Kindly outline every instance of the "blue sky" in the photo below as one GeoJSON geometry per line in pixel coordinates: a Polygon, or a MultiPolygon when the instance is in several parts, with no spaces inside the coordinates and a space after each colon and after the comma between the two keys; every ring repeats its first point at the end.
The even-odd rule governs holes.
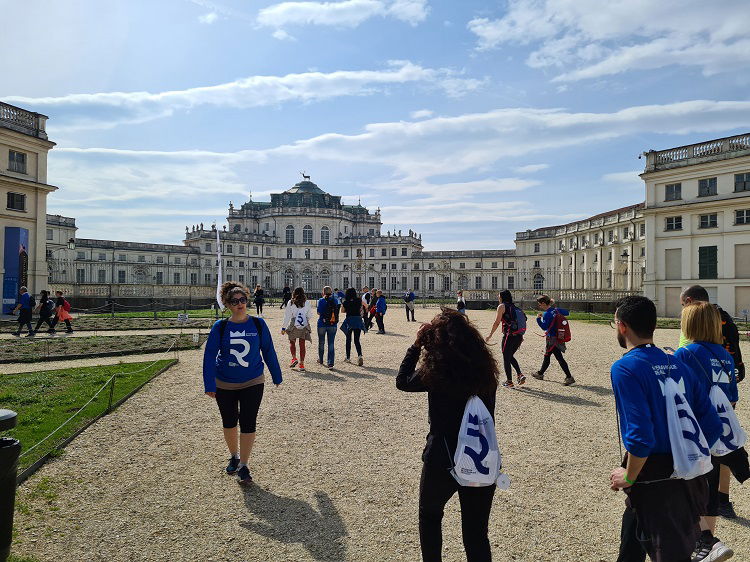
{"type": "Polygon", "coordinates": [[[0,47],[6,56],[0,78],[0,99],[50,116],[48,134],[58,144],[49,157],[49,182],[61,188],[49,198],[49,212],[77,217],[80,237],[180,244],[185,225],[225,221],[228,201],[264,200],[296,183],[303,169],[326,191],[381,211],[385,228],[421,231],[426,249],[510,248],[516,231],[562,223],[644,200],[638,153],[750,131],[750,34],[745,0],[717,2],[674,0],[604,3],[593,0],[353,0],[311,1],[167,0],[19,2],[0,0],[4,21],[33,22],[3,28],[0,47]]]}

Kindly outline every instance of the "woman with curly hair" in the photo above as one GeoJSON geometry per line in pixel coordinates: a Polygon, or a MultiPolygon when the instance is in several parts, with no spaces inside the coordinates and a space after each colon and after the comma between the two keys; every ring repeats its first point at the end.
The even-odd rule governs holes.
{"type": "Polygon", "coordinates": [[[231,457],[225,471],[229,474],[236,474],[240,484],[248,484],[253,480],[248,468],[248,461],[256,436],[256,421],[264,390],[264,360],[270,372],[276,387],[282,383],[282,374],[274,348],[270,331],[264,320],[248,315],[247,308],[250,292],[244,285],[234,282],[225,282],[220,291],[222,301],[231,311],[230,318],[217,321],[211,329],[205,348],[203,364],[204,394],[216,400],[222,418],[224,437],[231,457]],[[240,428],[239,440],[237,430],[238,421],[240,428]]]}
{"type": "Polygon", "coordinates": [[[491,561],[491,552],[488,536],[488,523],[495,486],[479,487],[461,487],[450,473],[457,444],[458,435],[467,400],[475,395],[481,399],[494,419],[495,399],[498,383],[498,366],[483,337],[464,315],[453,309],[443,309],[430,323],[421,325],[415,343],[408,349],[396,379],[396,385],[399,390],[410,392],[428,392],[429,433],[422,456],[423,466],[420,483],[419,506],[419,523],[420,541],[423,561],[441,561],[442,541],[441,525],[445,504],[458,491],[461,508],[463,542],[469,562],[491,561]],[[416,368],[421,355],[422,365],[416,368]]]}
{"type": "Polygon", "coordinates": [[[311,341],[311,326],[310,321],[313,315],[311,306],[302,287],[296,287],[292,293],[291,300],[288,304],[285,309],[282,331],[282,335],[285,334],[289,337],[292,360],[290,364],[290,368],[294,368],[297,364],[300,372],[305,372],[304,362],[306,353],[306,341],[311,341]],[[300,355],[298,361],[295,343],[299,340],[300,355]]]}

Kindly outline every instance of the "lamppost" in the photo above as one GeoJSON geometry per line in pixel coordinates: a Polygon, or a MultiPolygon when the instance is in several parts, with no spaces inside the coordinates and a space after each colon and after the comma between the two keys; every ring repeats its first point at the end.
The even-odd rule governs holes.
{"type": "MultiPolygon", "coordinates": [[[[48,279],[49,282],[52,282],[52,276],[55,271],[55,266],[59,265],[61,260],[53,257],[56,253],[62,250],[75,250],[76,244],[74,238],[70,238],[67,242],[66,246],[62,246],[53,250],[49,251],[47,257],[48,279]]],[[[66,273],[66,269],[59,272],[63,275],[67,274],[66,273]]],[[[60,281],[64,283],[64,280],[60,281]]]]}

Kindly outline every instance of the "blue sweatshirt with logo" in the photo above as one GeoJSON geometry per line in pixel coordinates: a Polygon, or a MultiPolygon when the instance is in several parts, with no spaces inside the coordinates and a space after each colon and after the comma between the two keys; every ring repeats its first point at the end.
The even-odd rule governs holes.
{"type": "Polygon", "coordinates": [[[384,296],[380,296],[377,300],[376,305],[376,313],[381,315],[385,315],[387,308],[386,298],[384,296]]]}
{"type": "Polygon", "coordinates": [[[738,401],[738,393],[734,362],[727,350],[721,345],[708,342],[694,342],[678,349],[674,355],[680,359],[693,370],[707,395],[710,391],[712,386],[715,382],[726,395],[728,400],[733,403],[738,401]]]}
{"type": "Polygon", "coordinates": [[[696,374],[677,358],[668,355],[652,343],[632,349],[612,365],[611,378],[619,419],[621,436],[626,450],[637,457],[647,457],[653,453],[671,454],[665,399],[663,389],[666,373],[675,380],[684,393],[709,446],[713,446],[723,431],[723,426],[696,374]]]}
{"type": "Polygon", "coordinates": [[[223,336],[223,341],[219,342],[220,320],[213,325],[205,346],[203,365],[203,375],[205,392],[216,392],[216,379],[230,383],[244,383],[262,375],[265,361],[275,384],[280,384],[282,380],[281,368],[274,348],[270,330],[263,319],[259,319],[261,331],[259,336],[254,320],[248,316],[246,322],[242,323],[227,322],[223,336]]]}
{"type": "Polygon", "coordinates": [[[551,307],[546,310],[541,318],[537,318],[537,322],[540,328],[546,332],[550,327],[552,323],[554,316],[558,313],[564,316],[569,316],[569,310],[555,307],[551,307]]]}

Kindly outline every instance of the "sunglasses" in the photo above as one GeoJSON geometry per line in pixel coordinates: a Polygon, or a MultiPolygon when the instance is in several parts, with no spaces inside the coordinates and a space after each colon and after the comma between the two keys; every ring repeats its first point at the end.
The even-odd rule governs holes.
{"type": "Polygon", "coordinates": [[[239,298],[234,298],[229,300],[230,305],[246,304],[248,301],[246,297],[241,297],[239,298]]]}

